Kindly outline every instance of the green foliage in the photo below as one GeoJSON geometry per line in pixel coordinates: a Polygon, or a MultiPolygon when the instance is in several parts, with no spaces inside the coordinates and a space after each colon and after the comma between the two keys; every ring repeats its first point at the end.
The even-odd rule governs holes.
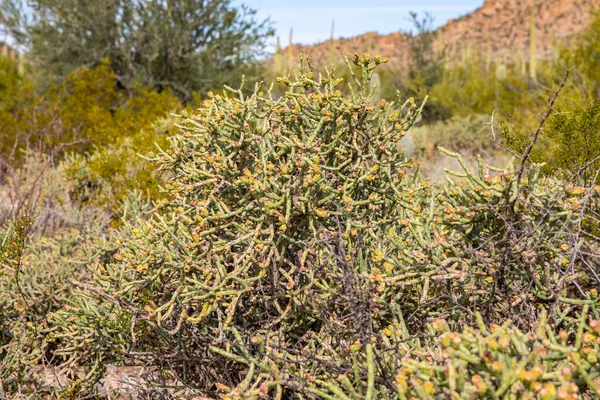
{"type": "Polygon", "coordinates": [[[167,91],[159,94],[146,87],[132,86],[128,94],[118,90],[117,77],[110,66],[108,61],[104,60],[101,65],[94,69],[84,68],[67,77],[64,84],[53,88],[47,96],[50,98],[51,106],[56,112],[63,126],[60,136],[61,141],[72,141],[82,150],[89,150],[91,146],[118,145],[127,140],[132,140],[139,151],[145,152],[153,148],[153,132],[150,128],[155,120],[166,115],[170,111],[176,109],[179,105],[176,99],[167,91]]]}
{"type": "Polygon", "coordinates": [[[21,83],[8,87],[4,101],[0,101],[0,120],[6,128],[2,130],[1,156],[8,166],[17,167],[25,162],[27,149],[46,153],[57,159],[67,158],[69,174],[76,183],[70,195],[80,200],[104,205],[114,213],[118,213],[121,201],[133,187],[146,191],[152,197],[157,195],[158,175],[138,154],[147,154],[156,149],[154,144],[165,145],[169,128],[160,130],[153,123],[179,107],[178,100],[167,91],[159,93],[138,85],[131,86],[128,94],[119,90],[115,75],[106,60],[101,65],[94,69],[83,68],[68,76],[63,84],[52,88],[43,95],[38,95],[26,78],[22,78],[21,83]]]}
{"type": "Polygon", "coordinates": [[[354,358],[362,361],[362,365],[356,364],[357,370],[366,375],[358,385],[355,373],[338,374],[334,371],[327,373],[325,379],[320,377],[310,381],[309,390],[323,398],[361,399],[365,398],[430,399],[444,398],[465,399],[503,398],[510,399],[535,399],[580,398],[580,389],[576,382],[586,382],[592,390],[587,393],[596,396],[600,391],[592,381],[599,374],[598,361],[600,320],[588,320],[589,315],[586,307],[580,315],[577,332],[573,335],[563,331],[557,336],[548,328],[544,317],[534,331],[525,333],[507,323],[488,328],[478,313],[479,326],[475,329],[467,328],[460,333],[451,331],[444,320],[434,320],[429,331],[434,334],[433,348],[422,352],[407,344],[400,344],[397,351],[402,359],[402,366],[392,366],[393,357],[386,357],[378,352],[378,346],[384,346],[402,333],[390,329],[379,343],[368,344],[365,350],[354,350],[354,358]],[[381,372],[394,373],[393,378],[384,376],[381,372]],[[389,369],[382,372],[382,364],[389,369]]]}
{"type": "Polygon", "coordinates": [[[469,66],[460,66],[446,70],[440,82],[431,88],[430,94],[431,100],[448,115],[460,116],[464,117],[474,114],[491,114],[494,110],[504,116],[515,115],[522,115],[521,109],[543,104],[538,95],[533,91],[525,77],[518,75],[510,74],[502,79],[497,79],[495,70],[487,70],[484,64],[475,58],[469,66]]]}
{"type": "MultiPolygon", "coordinates": [[[[0,241],[0,284],[7,282],[12,286],[10,293],[12,296],[11,303],[11,308],[5,308],[4,306],[0,312],[0,359],[10,358],[12,355],[6,350],[6,346],[19,339],[14,330],[12,325],[17,321],[13,318],[15,313],[27,306],[26,299],[23,298],[23,289],[20,283],[21,275],[21,271],[24,261],[24,253],[29,231],[33,222],[28,216],[20,216],[9,221],[4,232],[1,232],[0,241]]],[[[26,374],[26,370],[18,371],[9,368],[11,374],[17,373],[21,379],[26,374]]],[[[2,285],[2,295],[3,299],[10,291],[4,290],[6,285],[2,285]]],[[[16,364],[9,361],[9,365],[12,367],[16,364]]]]}
{"type": "Polygon", "coordinates": [[[600,10],[596,10],[590,26],[579,34],[574,37],[561,48],[559,54],[560,59],[569,67],[576,65],[576,72],[580,73],[582,78],[585,82],[586,90],[592,93],[595,100],[600,98],[600,72],[597,67],[600,62],[600,10]]]}
{"type": "MultiPolygon", "coordinates": [[[[28,78],[19,74],[17,64],[13,61],[4,57],[0,57],[0,154],[5,158],[13,159],[17,154],[17,150],[20,144],[29,133],[30,127],[26,125],[32,123],[26,117],[29,111],[34,110],[36,105],[36,97],[34,93],[34,87],[28,78]]],[[[34,117],[30,114],[28,117],[34,117]]]]}
{"type": "MultiPolygon", "coordinates": [[[[343,230],[344,242],[366,273],[369,259],[380,257],[378,243],[357,232],[364,229],[373,233],[382,231],[414,205],[400,194],[406,163],[393,147],[418,114],[416,106],[407,101],[402,105],[384,103],[373,108],[367,88],[372,67],[380,62],[356,58],[365,76],[356,81],[355,99],[351,102],[343,98],[337,88],[339,81],[332,75],[317,80],[310,69],[305,70],[293,81],[285,81],[290,87],[286,97],[276,100],[256,94],[246,98],[238,91],[236,97],[215,96],[198,114],[182,121],[182,135],[171,138],[171,150],[158,158],[159,168],[178,176],[165,187],[169,194],[161,210],[146,224],[132,229],[132,242],[128,239],[104,274],[94,273],[103,281],[102,294],[127,288],[127,303],[149,317],[134,329],[138,346],[145,347],[157,340],[167,347],[178,346],[172,340],[184,326],[201,325],[224,328],[242,323],[247,332],[259,331],[266,323],[283,328],[280,332],[291,339],[323,322],[313,318],[306,319],[304,311],[295,309],[294,298],[303,298],[316,281],[319,286],[334,284],[336,278],[319,266],[331,259],[332,250],[328,239],[343,230]],[[256,308],[256,315],[242,318],[243,313],[256,308]],[[165,279],[173,274],[180,276],[181,280],[165,279]],[[254,291],[266,291],[256,298],[254,291]],[[346,148],[342,143],[355,143],[346,148]]],[[[182,336],[179,342],[201,352],[216,339],[211,328],[182,336]]],[[[329,302],[327,297],[307,300],[315,310],[329,302]]],[[[124,318],[132,311],[123,304],[115,311],[124,318]]],[[[115,357],[122,356],[130,344],[124,340],[122,349],[111,353],[115,357]]],[[[234,373],[236,367],[223,371],[224,377],[234,373]]],[[[123,324],[123,334],[129,335],[129,324],[123,324]]]]}
{"type": "Polygon", "coordinates": [[[96,66],[105,58],[109,58],[120,84],[127,88],[136,82],[160,91],[169,89],[180,98],[189,101],[193,91],[205,92],[235,78],[262,53],[265,39],[272,34],[268,21],[260,22],[255,19],[255,11],[244,6],[234,7],[231,0],[212,0],[205,2],[182,0],[165,2],[161,0],[143,1],[131,0],[127,1],[81,2],[77,0],[38,0],[32,8],[26,7],[26,2],[21,0],[6,0],[0,8],[0,27],[10,32],[15,39],[30,47],[32,57],[39,60],[41,79],[47,84],[60,84],[64,78],[82,66],[96,66]]]}
{"type": "MultiPolygon", "coordinates": [[[[109,259],[113,252],[117,230],[111,228],[111,216],[105,207],[85,204],[73,198],[72,194],[76,189],[76,184],[69,175],[67,162],[55,164],[50,157],[32,152],[28,152],[21,168],[11,172],[10,177],[0,184],[0,222],[3,232],[0,237],[0,395],[11,398],[19,398],[15,394],[31,391],[41,397],[48,386],[47,373],[54,366],[64,363],[65,357],[55,352],[57,343],[62,339],[47,337],[46,329],[55,330],[49,315],[78,301],[73,298],[73,281],[86,282],[90,276],[86,269],[87,264],[109,259]],[[3,217],[16,213],[23,215],[32,215],[36,218],[24,218],[18,215],[5,222],[3,217]]],[[[147,206],[143,201],[144,196],[129,192],[121,208],[127,220],[143,218],[147,206]]],[[[77,377],[78,369],[60,371],[72,378],[77,377]]]]}
{"type": "MultiPolygon", "coordinates": [[[[110,253],[87,264],[85,282],[74,282],[67,306],[51,312],[38,330],[42,353],[53,352],[60,371],[81,371],[70,380],[67,395],[90,394],[108,363],[141,363],[175,377],[194,395],[229,398],[409,398],[413,397],[516,398],[539,394],[551,399],[597,389],[593,381],[598,375],[598,281],[593,272],[600,266],[598,241],[583,222],[600,206],[599,188],[573,185],[541,174],[539,166],[498,169],[481,164],[473,172],[458,154],[440,149],[464,167],[462,172],[450,172],[447,184],[434,186],[420,179],[395,145],[422,111],[413,102],[382,102],[373,106],[369,80],[380,59],[356,58],[350,97],[341,96],[340,80],[332,73],[316,78],[309,63],[294,76],[280,80],[289,87],[284,97],[274,99],[259,86],[247,97],[241,89],[207,99],[196,113],[179,117],[179,133],[169,138],[170,146],[154,158],[154,167],[170,175],[163,198],[148,218],[127,218],[110,253]]],[[[29,359],[26,339],[17,348],[29,359]]]]}
{"type": "Polygon", "coordinates": [[[43,95],[38,95],[26,77],[3,92],[5,100],[0,103],[0,120],[5,128],[2,132],[5,146],[2,154],[4,158],[19,157],[23,156],[16,149],[28,147],[41,151],[56,151],[56,147],[65,147],[69,150],[85,151],[99,145],[117,145],[126,140],[133,140],[140,151],[148,151],[153,146],[149,130],[153,122],[178,106],[177,100],[167,92],[159,94],[141,86],[132,87],[129,94],[119,91],[117,85],[116,76],[106,60],[95,69],[82,68],[70,75],[63,84],[52,88],[43,95]]]}
{"type": "MultiPolygon", "coordinates": [[[[434,19],[432,15],[427,12],[420,20],[416,13],[411,12],[410,16],[416,32],[409,34],[410,64],[407,73],[402,75],[402,80],[396,83],[401,92],[408,97],[413,97],[418,99],[422,99],[429,94],[433,86],[439,83],[444,74],[445,66],[445,50],[438,45],[436,49],[436,35],[433,27],[434,19]]],[[[423,113],[423,117],[426,121],[437,120],[446,116],[443,109],[439,109],[435,103],[430,102],[425,107],[423,113]]]]}
{"type": "Polygon", "coordinates": [[[19,90],[20,87],[25,84],[25,79],[22,74],[19,73],[18,66],[15,62],[8,58],[0,55],[0,103],[4,103],[11,100],[10,97],[19,90]]]}
{"type": "MultiPolygon", "coordinates": [[[[18,277],[0,276],[0,326],[2,338],[0,353],[0,394],[23,392],[25,386],[31,388],[48,386],[46,369],[59,364],[65,365],[65,355],[55,352],[56,344],[62,339],[49,337],[43,330],[52,325],[52,320],[47,317],[72,303],[72,281],[87,280],[84,266],[96,259],[105,257],[104,254],[110,250],[110,236],[103,232],[102,226],[107,221],[88,213],[86,224],[63,229],[50,237],[41,236],[37,233],[28,238],[21,261],[21,271],[18,277]]],[[[69,372],[70,377],[76,376],[76,369],[69,372]]]]}
{"type": "Polygon", "coordinates": [[[546,134],[553,144],[552,155],[552,167],[570,174],[583,174],[585,180],[600,182],[600,177],[596,176],[600,168],[600,99],[587,109],[576,109],[569,113],[557,113],[551,120],[546,134]]]}
{"type": "MultiPolygon", "coordinates": [[[[585,109],[576,108],[569,112],[556,112],[551,116],[538,145],[532,151],[531,158],[536,162],[545,163],[544,172],[561,175],[568,178],[574,175],[579,176],[589,183],[598,182],[597,172],[599,167],[600,153],[600,104],[597,100],[591,107],[585,109]]],[[[503,124],[501,128],[504,144],[509,148],[518,152],[523,152],[527,147],[530,141],[530,135],[524,132],[518,126],[503,124]]]]}

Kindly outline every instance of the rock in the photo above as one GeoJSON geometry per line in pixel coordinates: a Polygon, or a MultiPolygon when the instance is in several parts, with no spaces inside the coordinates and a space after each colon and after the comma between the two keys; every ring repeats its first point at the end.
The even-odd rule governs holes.
{"type": "MultiPolygon", "coordinates": [[[[495,59],[506,56],[508,62],[513,60],[515,48],[523,59],[529,59],[529,36],[530,0],[486,0],[482,7],[456,20],[450,20],[440,29],[442,41],[449,49],[455,48],[454,54],[449,54],[450,60],[459,61],[461,57],[461,47],[463,43],[473,43],[473,51],[483,54],[493,48],[495,59]]],[[[585,28],[591,21],[591,9],[600,5],[600,0],[534,0],[536,7],[536,17],[538,52],[540,58],[547,59],[552,58],[552,44],[554,35],[558,40],[574,34],[585,28]]],[[[343,38],[335,41],[334,48],[340,60],[343,52],[348,54],[368,52],[388,57],[393,68],[400,68],[409,62],[409,54],[406,36],[400,33],[394,33],[384,36],[370,32],[353,38],[343,38]]],[[[327,41],[322,43],[310,46],[295,45],[292,49],[295,56],[300,52],[311,57],[316,65],[328,65],[330,45],[327,41]]],[[[283,49],[285,55],[288,49],[283,49]]]]}

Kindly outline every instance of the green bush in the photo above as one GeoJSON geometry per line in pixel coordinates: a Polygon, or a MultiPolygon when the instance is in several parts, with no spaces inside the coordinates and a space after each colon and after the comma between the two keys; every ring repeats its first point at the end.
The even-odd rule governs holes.
{"type": "MultiPolygon", "coordinates": [[[[152,129],[153,122],[179,107],[178,100],[167,91],[160,94],[142,86],[133,86],[128,93],[119,90],[115,75],[106,60],[94,69],[82,68],[69,75],[63,84],[55,86],[42,95],[36,93],[36,88],[24,77],[18,77],[18,82],[8,82],[4,87],[0,86],[0,115],[6,147],[1,154],[6,159],[16,141],[18,149],[31,148],[35,150],[63,154],[70,151],[84,152],[92,149],[96,146],[117,145],[126,140],[132,140],[140,152],[146,152],[153,149],[153,143],[157,138],[152,129]]],[[[21,157],[20,152],[15,152],[14,157],[21,157]]]]}
{"type": "Polygon", "coordinates": [[[509,158],[504,150],[496,144],[493,136],[490,115],[476,114],[465,117],[453,117],[446,120],[422,125],[413,128],[410,133],[414,143],[414,158],[422,177],[431,179],[435,182],[443,181],[447,178],[445,170],[460,168],[460,164],[454,158],[450,158],[438,151],[440,146],[461,154],[469,167],[476,167],[478,157],[482,157],[487,164],[500,165],[505,164],[509,158]]]}
{"type": "MultiPolygon", "coordinates": [[[[539,143],[531,154],[531,158],[539,163],[545,163],[544,172],[559,175],[568,179],[573,175],[581,177],[588,183],[599,182],[598,170],[600,165],[600,101],[585,109],[576,108],[569,112],[557,112],[550,116],[547,125],[544,129],[539,143]]],[[[530,135],[509,124],[503,124],[501,131],[506,146],[518,152],[523,152],[527,147],[530,141],[530,135]]]]}
{"type": "MultiPolygon", "coordinates": [[[[56,367],[72,378],[62,396],[90,395],[108,363],[144,365],[190,395],[230,398],[433,398],[438,397],[473,398],[542,396],[555,399],[597,389],[593,380],[600,375],[597,361],[598,293],[599,243],[582,222],[593,215],[600,203],[599,189],[540,175],[540,166],[495,168],[481,164],[473,173],[458,154],[441,149],[465,168],[449,175],[447,184],[435,186],[421,180],[394,145],[420,114],[413,102],[372,104],[368,78],[381,59],[367,56],[354,59],[363,76],[356,76],[351,97],[341,97],[336,76],[315,77],[309,65],[293,78],[281,78],[289,88],[285,97],[274,100],[259,86],[250,97],[230,88],[230,95],[215,95],[194,114],[180,117],[180,133],[169,138],[170,146],[154,159],[155,168],[169,175],[164,197],[149,218],[128,217],[110,251],[89,263],[83,280],[73,282],[67,306],[54,308],[37,331],[43,354],[53,353],[56,367]]],[[[39,349],[31,338],[28,348],[39,349]]]]}
{"type": "MultiPolygon", "coordinates": [[[[83,299],[74,298],[73,282],[87,282],[91,277],[86,265],[109,260],[114,251],[118,230],[110,229],[111,215],[105,208],[88,205],[82,207],[80,202],[70,199],[69,193],[73,185],[64,168],[59,166],[40,176],[37,172],[46,168],[47,160],[30,154],[24,168],[18,171],[22,176],[15,176],[25,193],[31,193],[37,200],[20,209],[27,216],[15,217],[3,224],[0,233],[0,395],[15,398],[33,393],[38,398],[48,395],[61,386],[50,387],[48,377],[55,377],[53,367],[61,365],[60,375],[75,379],[80,371],[79,366],[69,370],[69,358],[57,351],[57,346],[48,333],[58,330],[53,324],[52,314],[78,303],[83,299]]],[[[124,202],[125,220],[142,219],[147,205],[142,201],[145,196],[131,192],[124,202]]],[[[6,187],[0,185],[0,199],[6,194],[6,187]]],[[[81,393],[87,388],[80,387],[81,393]]]]}
{"type": "Polygon", "coordinates": [[[600,177],[596,175],[600,169],[600,99],[587,109],[576,109],[569,113],[559,113],[552,118],[548,128],[546,134],[553,144],[552,153],[552,166],[557,169],[572,174],[582,174],[585,180],[600,182],[600,177]]]}
{"type": "Polygon", "coordinates": [[[139,189],[152,197],[158,195],[159,177],[151,167],[140,158],[139,154],[147,154],[156,149],[155,143],[165,147],[167,137],[172,127],[165,123],[163,127],[154,125],[158,120],[166,121],[167,113],[180,108],[177,99],[168,92],[158,93],[140,86],[132,86],[127,93],[119,89],[115,74],[106,61],[94,69],[83,68],[69,75],[64,83],[40,95],[26,78],[20,78],[19,82],[0,90],[0,123],[3,127],[0,148],[0,172],[26,166],[28,151],[40,152],[49,155],[54,163],[65,162],[64,166],[74,183],[70,193],[71,198],[104,206],[117,217],[123,200],[131,189],[139,189]]]}

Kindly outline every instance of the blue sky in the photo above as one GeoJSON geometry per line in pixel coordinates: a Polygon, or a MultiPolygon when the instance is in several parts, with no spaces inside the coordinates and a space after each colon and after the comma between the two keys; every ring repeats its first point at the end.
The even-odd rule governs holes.
{"type": "Polygon", "coordinates": [[[428,10],[435,16],[437,25],[441,25],[449,19],[458,17],[475,10],[483,4],[483,0],[377,0],[301,0],[297,1],[283,0],[236,0],[236,4],[243,3],[257,10],[260,18],[270,17],[284,47],[288,44],[290,28],[293,28],[294,43],[307,44],[314,44],[328,39],[330,35],[332,19],[335,21],[335,38],[356,36],[369,31],[375,31],[384,34],[410,29],[411,25],[407,20],[409,11],[423,12],[428,10]]]}

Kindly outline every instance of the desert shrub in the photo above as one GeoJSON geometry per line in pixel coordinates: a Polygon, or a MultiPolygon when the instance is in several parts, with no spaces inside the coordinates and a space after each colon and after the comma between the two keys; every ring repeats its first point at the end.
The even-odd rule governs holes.
{"type": "Polygon", "coordinates": [[[23,75],[19,73],[18,66],[14,61],[7,57],[0,56],[0,102],[5,102],[9,100],[11,95],[16,92],[21,85],[23,85],[26,79],[23,75]]]}
{"type": "Polygon", "coordinates": [[[91,221],[86,228],[74,227],[57,232],[51,237],[34,234],[28,236],[23,248],[18,273],[13,270],[11,274],[0,278],[0,323],[4,338],[0,356],[0,379],[3,383],[3,390],[14,393],[24,385],[36,385],[41,388],[44,384],[45,369],[57,362],[51,346],[44,347],[44,338],[40,331],[48,326],[47,316],[69,303],[71,288],[70,279],[85,280],[85,270],[83,266],[99,253],[103,239],[102,230],[92,229],[94,225],[91,221]],[[94,252],[91,248],[92,242],[96,247],[94,252]]]}
{"type": "MultiPolygon", "coordinates": [[[[66,163],[61,163],[46,155],[28,151],[20,168],[9,169],[0,186],[0,383],[0,395],[11,398],[28,388],[26,393],[36,393],[47,384],[48,368],[57,363],[51,344],[43,352],[45,340],[44,329],[52,329],[47,316],[70,302],[72,288],[71,279],[84,282],[90,277],[84,266],[96,259],[103,259],[110,248],[115,231],[110,229],[112,219],[109,211],[102,205],[85,204],[72,196],[78,186],[69,175],[66,163]]],[[[139,218],[137,211],[143,207],[130,207],[127,212],[133,218],[139,218]]],[[[130,204],[131,193],[125,203],[130,204]]]]}
{"type": "MultiPolygon", "coordinates": [[[[5,57],[0,57],[0,153],[4,161],[10,161],[19,155],[17,151],[20,144],[29,139],[31,132],[26,130],[25,127],[28,122],[25,116],[28,110],[35,110],[36,102],[35,90],[34,86],[27,77],[23,76],[18,73],[18,68],[15,62],[5,57]]],[[[6,166],[0,165],[0,171],[4,171],[6,166]]]]}
{"type": "MultiPolygon", "coordinates": [[[[460,333],[450,331],[444,320],[433,320],[429,331],[434,338],[432,345],[423,351],[415,351],[415,343],[400,342],[395,347],[391,345],[401,333],[390,329],[375,343],[367,343],[364,350],[357,347],[352,351],[353,361],[347,362],[355,367],[341,373],[335,369],[322,371],[324,376],[307,376],[307,393],[312,393],[317,398],[334,398],[357,399],[363,398],[432,399],[445,398],[476,399],[480,398],[533,399],[579,399],[582,391],[577,383],[583,381],[593,389],[585,394],[593,396],[599,392],[592,380],[598,376],[599,320],[587,320],[589,316],[585,310],[580,315],[575,341],[565,330],[556,335],[548,330],[544,319],[529,333],[523,332],[507,323],[490,327],[485,325],[480,315],[478,328],[466,328],[460,333]],[[393,354],[382,353],[380,346],[387,347],[393,354]]],[[[259,388],[247,394],[261,393],[259,388]]],[[[330,354],[337,359],[340,354],[330,354]]]]}
{"type": "Polygon", "coordinates": [[[9,151],[15,157],[22,157],[18,149],[31,148],[48,152],[55,151],[59,146],[62,154],[67,151],[85,152],[91,150],[94,146],[117,145],[124,140],[132,140],[142,152],[153,148],[153,140],[158,139],[148,135],[155,120],[165,117],[167,113],[179,107],[177,100],[167,92],[157,93],[147,88],[135,86],[127,93],[119,90],[115,75],[106,61],[94,69],[82,68],[71,74],[63,84],[52,88],[41,96],[37,94],[34,87],[25,78],[0,92],[4,99],[0,103],[0,114],[6,146],[1,154],[5,160],[9,151]]]}
{"type": "Polygon", "coordinates": [[[132,190],[141,190],[147,198],[157,200],[162,196],[160,191],[161,177],[150,163],[144,162],[131,140],[125,140],[117,146],[103,146],[88,154],[82,154],[72,153],[65,158],[61,165],[72,183],[69,193],[73,200],[83,206],[88,206],[100,207],[113,216],[113,223],[119,224],[124,202],[130,195],[132,190]]]}
{"type": "MultiPolygon", "coordinates": [[[[409,102],[399,105],[384,102],[373,107],[365,84],[374,62],[356,58],[366,76],[358,80],[354,103],[344,99],[335,87],[340,83],[332,76],[316,79],[308,68],[295,82],[287,82],[290,88],[285,98],[272,100],[257,92],[251,97],[214,96],[197,115],[182,120],[184,134],[171,139],[171,150],[160,155],[158,169],[170,171],[175,178],[167,184],[168,198],[153,220],[131,231],[136,244],[127,241],[117,256],[115,263],[105,267],[107,272],[97,277],[104,282],[98,289],[105,293],[114,293],[128,286],[127,281],[138,282],[125,297],[131,308],[117,300],[119,318],[153,317],[134,327],[137,350],[150,351],[149,344],[158,341],[177,352],[178,347],[171,338],[181,334],[187,350],[203,360],[203,369],[214,363],[224,362],[223,358],[207,358],[208,345],[222,335],[212,329],[196,331],[195,324],[225,328],[231,324],[242,324],[246,332],[260,331],[266,324],[281,329],[291,339],[300,337],[324,322],[317,316],[306,318],[304,312],[330,302],[328,295],[306,298],[313,306],[294,305],[294,297],[302,296],[318,282],[318,287],[334,285],[337,279],[319,266],[330,261],[332,249],[328,239],[343,231],[344,242],[366,273],[368,259],[382,257],[376,234],[409,212],[418,212],[420,199],[408,193],[405,198],[400,190],[408,164],[393,148],[418,114],[417,106],[409,102]],[[250,310],[253,316],[241,317],[250,310]],[[178,274],[182,280],[169,278],[178,274]]],[[[114,356],[125,356],[132,343],[125,339],[114,356]]],[[[224,377],[237,375],[238,366],[223,369],[224,377]]],[[[129,335],[131,324],[123,323],[123,335],[129,335]]]]}
{"type": "MultiPolygon", "coordinates": [[[[147,154],[156,149],[156,145],[165,146],[169,130],[155,126],[156,122],[167,117],[166,113],[179,107],[179,103],[167,91],[161,94],[140,86],[134,86],[127,95],[116,88],[115,76],[105,64],[93,70],[83,70],[76,76],[68,78],[66,83],[67,93],[60,102],[61,115],[68,130],[84,137],[83,146],[70,147],[71,152],[79,147],[79,151],[71,153],[66,159],[66,167],[77,186],[73,194],[77,199],[99,205],[103,205],[112,212],[118,214],[121,202],[132,188],[141,189],[151,196],[157,195],[158,176],[150,166],[141,160],[139,154],[147,154]]],[[[74,136],[73,141],[79,140],[74,136]]]]}
{"type": "MultiPolygon", "coordinates": [[[[34,395],[39,398],[49,396],[52,391],[61,391],[65,397],[70,398],[64,380],[81,378],[81,369],[78,365],[71,367],[69,355],[73,353],[72,349],[62,353],[56,350],[65,339],[51,333],[57,331],[52,315],[60,310],[79,306],[82,299],[73,297],[74,283],[86,283],[91,276],[86,266],[108,260],[114,252],[118,230],[111,229],[111,217],[103,208],[87,206],[81,209],[79,202],[64,203],[50,210],[52,191],[45,192],[39,203],[45,206],[37,208],[35,217],[17,217],[5,225],[0,244],[0,380],[0,395],[11,398],[27,397],[34,395]],[[59,373],[55,368],[59,365],[63,366],[59,373]],[[61,222],[52,221],[53,216],[61,222]],[[44,215],[38,213],[45,209],[44,215]]],[[[125,221],[143,218],[148,206],[144,195],[132,193],[124,201],[125,221]]],[[[54,174],[51,184],[64,188],[68,181],[62,169],[62,183],[60,174],[54,174]]],[[[88,387],[79,387],[80,392],[91,391],[88,387]]],[[[64,196],[69,192],[58,190],[64,196]]],[[[68,202],[68,197],[61,200],[68,202]]]]}
{"type": "Polygon", "coordinates": [[[600,177],[596,176],[600,168],[600,99],[587,109],[576,109],[569,113],[557,113],[551,120],[546,134],[554,146],[552,150],[552,166],[559,170],[565,171],[570,174],[581,173],[586,180],[597,181],[600,177]]]}
{"type": "Polygon", "coordinates": [[[143,152],[153,149],[153,137],[148,137],[155,120],[165,117],[167,113],[179,107],[177,100],[166,91],[160,94],[142,86],[133,86],[128,93],[119,90],[115,74],[106,60],[94,69],[83,68],[70,75],[63,85],[56,86],[47,95],[55,105],[63,130],[59,140],[66,142],[74,142],[75,149],[81,151],[90,150],[93,146],[118,145],[125,140],[133,140],[138,149],[143,152]]]}
{"type": "Polygon", "coordinates": [[[481,114],[477,114],[462,118],[457,117],[431,124],[424,125],[414,128],[411,133],[414,139],[416,151],[414,155],[418,158],[431,159],[438,153],[438,147],[441,146],[452,151],[458,152],[462,155],[492,154],[498,151],[498,147],[494,142],[490,130],[490,124],[491,120],[489,115],[481,114]]]}
{"type": "Polygon", "coordinates": [[[473,63],[449,68],[445,72],[440,82],[431,89],[430,93],[431,101],[447,111],[448,115],[461,116],[465,117],[474,114],[490,114],[494,111],[505,117],[518,115],[522,118],[526,117],[525,111],[536,105],[540,106],[544,104],[544,99],[538,94],[537,89],[526,77],[516,73],[511,73],[504,79],[498,79],[494,68],[488,68],[476,57],[473,63]]]}
{"type": "MultiPolygon", "coordinates": [[[[20,297],[23,290],[19,283],[20,273],[25,250],[27,236],[31,225],[31,220],[26,216],[13,219],[6,226],[0,234],[0,281],[3,285],[1,293],[3,297],[9,294],[4,284],[14,282],[10,297],[3,301],[21,298],[20,297]]],[[[6,346],[16,339],[15,331],[13,330],[14,324],[18,322],[13,318],[14,314],[18,312],[19,307],[14,305],[9,309],[3,308],[0,314],[0,361],[13,356],[7,350],[6,346]]],[[[13,373],[21,374],[21,378],[27,371],[18,372],[12,370],[8,373],[13,373]]],[[[4,383],[0,387],[0,391],[3,395],[6,389],[4,383]]],[[[9,361],[10,369],[15,363],[9,361]]]]}
{"type": "Polygon", "coordinates": [[[0,103],[0,117],[3,138],[0,156],[0,167],[4,179],[13,169],[27,168],[27,155],[32,151],[49,155],[48,161],[56,165],[63,160],[66,164],[62,168],[68,171],[73,184],[70,193],[72,200],[89,201],[96,205],[103,205],[117,217],[120,205],[131,189],[139,189],[152,196],[157,194],[158,176],[138,154],[149,154],[157,145],[165,147],[170,128],[169,124],[155,125],[158,120],[168,121],[167,113],[180,107],[178,101],[166,91],[160,94],[144,87],[133,85],[127,93],[119,89],[115,75],[106,61],[95,69],[82,68],[70,75],[62,85],[54,87],[42,95],[37,94],[34,87],[24,77],[0,103]]]}
{"type": "MultiPolygon", "coordinates": [[[[564,111],[564,106],[550,116],[549,121],[540,138],[540,142],[531,154],[531,158],[539,163],[545,162],[544,172],[564,176],[580,175],[587,182],[598,182],[598,169],[600,157],[600,102],[597,101],[588,108],[576,108],[569,111],[564,111]]],[[[504,144],[514,151],[521,152],[526,149],[530,141],[530,134],[520,129],[519,125],[503,124],[501,128],[504,144]]]]}
{"type": "Polygon", "coordinates": [[[570,182],[540,174],[540,165],[510,164],[503,170],[481,164],[473,172],[458,154],[442,150],[465,168],[449,175],[447,184],[435,186],[421,180],[395,146],[420,112],[414,103],[382,102],[374,106],[368,89],[369,77],[380,58],[356,57],[355,62],[364,75],[355,77],[352,95],[346,99],[337,91],[338,79],[331,75],[315,78],[309,64],[294,77],[281,79],[289,88],[285,97],[273,100],[258,87],[250,97],[237,90],[210,98],[194,115],[180,117],[180,133],[169,138],[170,147],[154,158],[155,168],[170,174],[162,200],[149,219],[134,218],[125,223],[111,258],[89,263],[87,282],[75,282],[69,305],[49,314],[47,328],[40,330],[44,352],[52,349],[59,369],[72,371],[68,394],[92,392],[107,363],[135,363],[160,371],[168,384],[203,395],[236,398],[270,396],[277,398],[389,398],[449,396],[461,397],[524,396],[546,390],[549,395],[596,389],[593,381],[600,373],[593,357],[597,353],[599,244],[582,221],[597,217],[599,189],[574,179],[570,182]],[[444,332],[438,337],[429,327],[444,332]],[[564,374],[552,373],[562,367],[564,374]]]}
{"type": "Polygon", "coordinates": [[[460,164],[453,158],[448,157],[437,150],[440,146],[461,154],[467,164],[471,167],[477,167],[477,158],[481,157],[485,163],[495,165],[504,165],[509,158],[500,146],[496,144],[492,134],[491,119],[489,115],[477,114],[466,117],[453,117],[443,121],[421,125],[414,128],[410,132],[414,142],[414,157],[420,173],[425,178],[429,178],[437,182],[446,180],[446,170],[460,168],[460,164]]]}

